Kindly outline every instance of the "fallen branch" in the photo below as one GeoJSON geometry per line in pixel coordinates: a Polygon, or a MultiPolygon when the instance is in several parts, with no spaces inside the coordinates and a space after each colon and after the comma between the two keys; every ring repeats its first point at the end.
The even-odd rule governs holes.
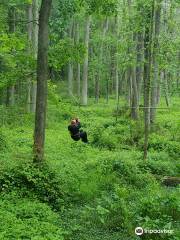
{"type": "Polygon", "coordinates": [[[180,177],[176,177],[166,176],[162,179],[162,184],[168,186],[178,186],[180,183],[180,177]]]}

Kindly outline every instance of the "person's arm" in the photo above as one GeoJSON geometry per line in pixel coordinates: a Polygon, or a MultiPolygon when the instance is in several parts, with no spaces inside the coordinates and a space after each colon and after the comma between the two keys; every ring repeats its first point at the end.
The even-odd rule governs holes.
{"type": "Polygon", "coordinates": [[[79,119],[77,117],[76,120],[76,126],[79,130],[81,128],[81,124],[79,119]]]}
{"type": "Polygon", "coordinates": [[[81,127],[81,123],[79,122],[78,121],[76,126],[79,130],[81,127]]]}

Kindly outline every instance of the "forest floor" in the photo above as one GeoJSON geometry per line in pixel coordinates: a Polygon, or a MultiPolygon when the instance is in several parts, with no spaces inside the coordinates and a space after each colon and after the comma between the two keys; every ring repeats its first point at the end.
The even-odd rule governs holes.
{"type": "MultiPolygon", "coordinates": [[[[3,223],[0,227],[0,239],[62,240],[114,240],[139,239],[135,236],[134,229],[139,226],[148,229],[166,229],[173,230],[173,234],[144,234],[143,239],[165,239],[178,240],[180,236],[178,231],[179,211],[180,202],[178,197],[179,191],[178,187],[164,187],[161,181],[164,176],[178,176],[178,161],[180,157],[180,125],[179,118],[180,110],[179,99],[173,98],[170,109],[159,109],[157,113],[157,122],[155,128],[150,135],[148,161],[143,161],[143,128],[142,119],[137,122],[130,120],[129,113],[126,109],[120,109],[116,122],[116,108],[113,99],[108,105],[104,103],[92,104],[87,107],[79,107],[67,102],[51,98],[49,99],[46,135],[45,162],[41,167],[32,164],[33,115],[29,114],[18,114],[20,109],[1,109],[5,112],[1,118],[3,124],[0,134],[0,219],[3,223]],[[81,142],[73,142],[69,135],[67,128],[71,116],[78,116],[82,123],[82,128],[88,132],[90,144],[85,144],[81,142]]],[[[166,107],[163,101],[160,106],[166,107]]]]}

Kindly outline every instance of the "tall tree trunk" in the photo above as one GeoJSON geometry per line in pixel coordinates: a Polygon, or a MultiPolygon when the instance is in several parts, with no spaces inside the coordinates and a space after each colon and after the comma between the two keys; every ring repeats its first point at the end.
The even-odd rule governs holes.
{"type": "Polygon", "coordinates": [[[47,97],[47,90],[48,68],[48,47],[49,41],[48,24],[52,2],[52,0],[42,0],[39,18],[39,25],[38,42],[38,46],[37,69],[37,87],[36,110],[35,118],[34,141],[34,160],[40,162],[43,160],[44,154],[45,130],[46,119],[47,97]]]}
{"type": "MultiPolygon", "coordinates": [[[[139,103],[138,99],[139,101],[138,94],[138,89],[136,77],[136,66],[133,65],[129,68],[131,68],[132,84],[132,90],[131,107],[131,115],[132,119],[137,120],[139,116],[139,103]]],[[[136,36],[136,35],[134,32],[132,35],[132,41],[133,43],[132,50],[130,51],[135,52],[136,36]]]]}
{"type": "Polygon", "coordinates": [[[91,16],[87,16],[85,26],[85,43],[86,53],[83,66],[83,71],[82,92],[82,105],[87,105],[88,101],[88,61],[89,45],[89,40],[90,28],[91,16]]]}
{"type": "Polygon", "coordinates": [[[68,65],[68,92],[69,96],[72,96],[73,94],[73,67],[72,63],[69,62],[68,65]]]}
{"type": "Polygon", "coordinates": [[[159,68],[158,61],[157,56],[158,58],[159,45],[159,41],[160,25],[161,7],[161,1],[158,1],[156,6],[155,9],[154,17],[155,21],[154,34],[154,46],[152,59],[153,63],[154,71],[152,80],[151,93],[151,104],[150,117],[150,121],[152,125],[153,126],[155,119],[156,114],[157,98],[158,90],[159,72],[159,68]]]}
{"type": "MultiPolygon", "coordinates": [[[[10,7],[8,14],[9,26],[9,33],[11,34],[15,32],[16,28],[15,22],[16,18],[15,20],[16,15],[15,13],[15,9],[14,7],[10,7]]],[[[10,86],[8,86],[7,90],[7,94],[6,105],[9,106],[13,106],[15,103],[15,89],[14,84],[10,84],[10,86]]]]}
{"type": "MultiPolygon", "coordinates": [[[[68,93],[71,98],[73,94],[73,64],[71,60],[70,60],[68,64],[68,93]]],[[[73,39],[73,32],[74,24],[74,20],[73,18],[69,28],[69,38],[72,39],[73,39]]]]}
{"type": "Polygon", "coordinates": [[[167,73],[165,69],[164,72],[164,76],[163,74],[164,78],[164,87],[163,85],[164,89],[164,91],[165,101],[168,108],[170,104],[169,97],[169,93],[168,84],[167,73]]]}
{"type": "Polygon", "coordinates": [[[129,66],[126,72],[126,87],[127,93],[126,98],[127,104],[130,108],[131,106],[132,92],[132,74],[131,69],[129,66]]]}
{"type": "Polygon", "coordinates": [[[111,67],[110,61],[111,57],[111,53],[109,48],[107,43],[106,45],[107,59],[109,59],[109,61],[107,61],[107,65],[106,80],[106,102],[108,105],[109,99],[109,84],[111,75],[110,71],[111,67]]]}
{"type": "Polygon", "coordinates": [[[144,68],[144,157],[145,161],[147,159],[148,143],[149,136],[150,120],[150,97],[151,79],[151,75],[152,55],[152,42],[153,26],[154,6],[154,0],[152,2],[152,9],[147,9],[148,13],[148,17],[145,30],[145,36],[144,43],[145,51],[144,55],[145,59],[144,68]]]}
{"type": "MultiPolygon", "coordinates": [[[[180,72],[178,69],[176,76],[176,84],[177,90],[179,93],[179,97],[180,95],[179,87],[180,77],[180,72]]],[[[180,50],[178,53],[178,57],[177,62],[178,66],[180,66],[180,50]]]]}
{"type": "Polygon", "coordinates": [[[116,95],[116,100],[118,103],[119,99],[119,62],[118,64],[119,60],[119,55],[118,57],[119,50],[118,52],[119,44],[119,18],[117,15],[116,20],[116,38],[117,36],[116,50],[115,65],[115,81],[116,85],[115,83],[116,95]]]}
{"type": "Polygon", "coordinates": [[[137,84],[138,98],[138,103],[139,105],[141,94],[141,87],[143,80],[143,66],[144,56],[143,51],[144,45],[143,32],[142,30],[137,33],[137,54],[136,71],[136,80],[137,84]]]}
{"type": "Polygon", "coordinates": [[[106,33],[108,29],[108,23],[109,25],[108,17],[106,17],[105,21],[103,23],[103,29],[101,37],[100,49],[99,52],[100,50],[99,55],[99,61],[98,76],[96,79],[98,82],[96,84],[97,87],[96,92],[96,103],[98,103],[99,99],[100,82],[101,76],[102,75],[101,68],[103,65],[103,50],[104,40],[106,33]]]}
{"type": "Polygon", "coordinates": [[[132,1],[130,0],[128,0],[128,6],[129,24],[129,37],[131,41],[131,45],[128,50],[128,54],[132,56],[131,59],[132,57],[131,62],[132,60],[131,66],[129,66],[130,70],[132,85],[132,89],[131,100],[131,115],[132,119],[137,120],[138,118],[138,112],[139,108],[138,99],[138,91],[136,77],[136,66],[134,62],[134,56],[133,56],[135,52],[136,44],[136,33],[134,33],[132,21],[132,1]]]}
{"type": "Polygon", "coordinates": [[[131,115],[132,119],[137,120],[139,117],[139,113],[137,112],[139,112],[138,91],[136,77],[136,68],[137,67],[133,66],[131,68],[132,74],[131,72],[132,76],[132,96],[131,111],[131,115]]]}
{"type": "MultiPolygon", "coordinates": [[[[32,42],[32,46],[35,59],[37,59],[38,43],[38,20],[39,16],[38,5],[38,0],[33,0],[32,3],[33,19],[33,29],[32,42]]],[[[36,109],[36,101],[37,87],[37,83],[36,81],[32,81],[31,84],[31,112],[35,113],[36,109]]]]}
{"type": "Polygon", "coordinates": [[[7,88],[6,104],[8,106],[14,106],[15,102],[15,89],[14,85],[11,86],[7,88]]]}
{"type": "MultiPolygon", "coordinates": [[[[77,95],[80,99],[81,81],[80,83],[81,76],[81,67],[79,61],[77,64],[77,95]]],[[[76,28],[76,44],[79,44],[80,36],[79,32],[80,28],[79,23],[77,23],[76,28]]]]}
{"type": "MultiPolygon", "coordinates": [[[[28,54],[30,55],[32,51],[31,52],[32,46],[32,39],[33,19],[32,4],[28,4],[27,9],[27,18],[28,22],[27,26],[28,38],[28,54]]],[[[31,77],[27,77],[27,91],[26,95],[27,93],[26,100],[26,108],[27,112],[30,112],[31,110],[31,85],[32,79],[31,77]]]]}

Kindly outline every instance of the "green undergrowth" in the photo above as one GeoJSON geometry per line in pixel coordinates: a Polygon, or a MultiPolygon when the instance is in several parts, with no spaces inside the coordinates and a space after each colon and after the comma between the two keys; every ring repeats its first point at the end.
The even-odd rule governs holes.
{"type": "MultiPolygon", "coordinates": [[[[180,207],[178,187],[170,188],[163,186],[162,179],[166,176],[178,176],[178,164],[180,149],[179,121],[177,121],[178,111],[172,108],[172,114],[163,111],[158,113],[156,125],[150,135],[147,161],[143,161],[143,127],[142,120],[135,122],[129,119],[128,111],[118,113],[118,117],[114,116],[115,103],[111,100],[108,106],[102,102],[96,105],[91,101],[88,107],[80,107],[50,95],[48,106],[48,115],[46,131],[45,163],[41,165],[32,164],[33,126],[33,115],[24,113],[17,122],[12,120],[7,122],[3,119],[4,123],[0,130],[0,214],[1,218],[0,239],[23,239],[54,240],[58,239],[71,240],[133,240],[140,239],[134,235],[134,228],[139,226],[149,229],[172,229],[175,234],[144,234],[142,239],[164,239],[175,240],[179,239],[178,224],[180,207]],[[72,116],[78,116],[81,120],[83,129],[88,132],[90,143],[73,142],[67,130],[67,126],[72,116]]],[[[8,115],[12,111],[12,117],[16,115],[17,110],[8,109],[8,115]]]]}

